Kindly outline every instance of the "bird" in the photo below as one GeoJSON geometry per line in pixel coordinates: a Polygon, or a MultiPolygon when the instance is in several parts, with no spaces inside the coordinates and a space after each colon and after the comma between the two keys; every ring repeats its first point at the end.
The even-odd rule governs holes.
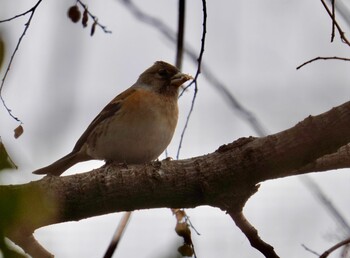
{"type": "Polygon", "coordinates": [[[162,152],[167,148],[173,136],[177,124],[178,116],[178,95],[180,86],[187,81],[193,79],[190,75],[182,73],[175,66],[163,61],[157,61],[140,75],[135,83],[130,87],[110,101],[94,119],[80,137],[71,152],[48,166],[39,169],[32,172],[33,174],[55,176],[59,176],[68,169],[77,163],[92,160],[104,160],[107,162],[115,162],[127,164],[143,164],[157,159],[162,152]]]}

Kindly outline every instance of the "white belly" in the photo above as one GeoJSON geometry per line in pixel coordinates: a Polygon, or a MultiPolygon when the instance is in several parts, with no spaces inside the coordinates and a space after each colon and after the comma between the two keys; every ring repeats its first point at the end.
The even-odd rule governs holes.
{"type": "Polygon", "coordinates": [[[139,108],[132,111],[140,115],[135,116],[129,113],[118,112],[116,116],[112,117],[110,121],[104,124],[103,134],[97,135],[92,132],[85,149],[90,157],[97,159],[110,160],[120,162],[124,162],[128,164],[138,164],[148,162],[156,159],[165,149],[171,141],[176,126],[177,118],[177,106],[154,110],[155,109],[146,109],[141,105],[139,108]],[[168,120],[169,116],[173,116],[176,112],[176,119],[168,120]]]}

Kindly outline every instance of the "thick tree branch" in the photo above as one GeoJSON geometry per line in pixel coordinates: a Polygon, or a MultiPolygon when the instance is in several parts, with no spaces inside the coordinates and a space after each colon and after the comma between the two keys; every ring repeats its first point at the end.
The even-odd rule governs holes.
{"type": "Polygon", "coordinates": [[[298,170],[300,173],[303,172],[313,171],[317,172],[330,170],[335,169],[339,169],[343,168],[350,167],[350,143],[339,148],[336,152],[329,154],[323,156],[317,159],[313,162],[298,170]]]}
{"type": "Polygon", "coordinates": [[[202,205],[208,205],[218,207],[228,212],[234,217],[241,212],[246,202],[257,190],[257,184],[266,180],[335,168],[349,167],[350,158],[347,144],[350,142],[350,101],[319,116],[310,116],[290,129],[262,138],[242,138],[232,143],[222,146],[213,153],[185,160],[154,162],[144,165],[138,165],[126,167],[111,163],[90,172],[63,177],[46,177],[37,181],[21,185],[8,185],[0,186],[0,221],[7,226],[6,231],[9,236],[23,232],[23,235],[30,235],[35,229],[52,224],[86,218],[114,212],[163,207],[194,207],[202,205]],[[9,208],[7,200],[16,200],[16,206],[11,209],[19,209],[15,216],[4,217],[9,208]]]}

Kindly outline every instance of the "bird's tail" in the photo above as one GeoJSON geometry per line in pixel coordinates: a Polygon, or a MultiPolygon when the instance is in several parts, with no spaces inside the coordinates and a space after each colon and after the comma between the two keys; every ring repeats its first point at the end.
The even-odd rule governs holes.
{"type": "Polygon", "coordinates": [[[73,151],[55,162],[45,167],[39,169],[32,172],[34,174],[39,174],[37,175],[45,174],[49,175],[58,176],[60,175],[69,168],[76,164],[76,163],[84,161],[91,159],[91,158],[86,155],[82,155],[78,152],[73,151]]]}

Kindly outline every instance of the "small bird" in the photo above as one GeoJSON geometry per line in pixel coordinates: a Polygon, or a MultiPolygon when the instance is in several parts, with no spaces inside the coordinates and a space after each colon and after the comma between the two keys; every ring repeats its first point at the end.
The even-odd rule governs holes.
{"type": "Polygon", "coordinates": [[[189,75],[182,73],[174,66],[162,61],[157,61],[149,68],[141,74],[135,84],[117,96],[98,114],[78,140],[71,152],[50,165],[34,171],[33,174],[46,174],[56,176],[60,175],[69,168],[77,163],[94,159],[124,163],[129,164],[142,164],[156,159],[166,148],[170,142],[175,130],[178,118],[178,105],[177,103],[179,88],[182,84],[193,78],[189,75]]]}

